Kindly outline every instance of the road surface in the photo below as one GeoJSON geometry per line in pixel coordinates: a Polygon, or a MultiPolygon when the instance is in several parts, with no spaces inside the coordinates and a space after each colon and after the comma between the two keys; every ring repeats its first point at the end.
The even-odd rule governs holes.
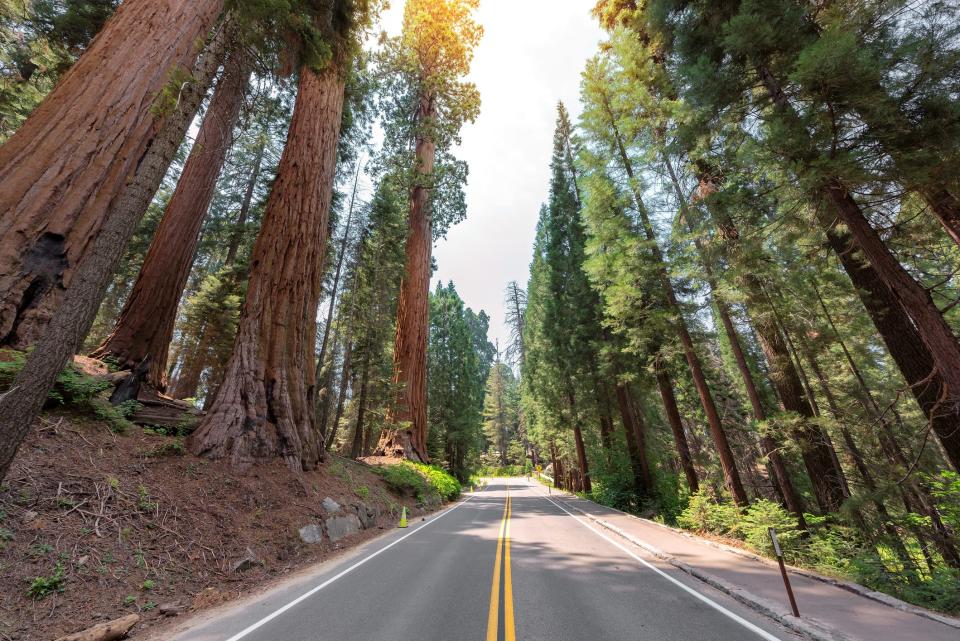
{"type": "Polygon", "coordinates": [[[177,641],[640,641],[794,641],[798,636],[724,595],[602,531],[552,500],[545,488],[521,478],[492,480],[486,487],[426,521],[412,520],[409,529],[400,529],[369,544],[347,558],[321,566],[316,573],[201,620],[173,638],[177,641]]]}

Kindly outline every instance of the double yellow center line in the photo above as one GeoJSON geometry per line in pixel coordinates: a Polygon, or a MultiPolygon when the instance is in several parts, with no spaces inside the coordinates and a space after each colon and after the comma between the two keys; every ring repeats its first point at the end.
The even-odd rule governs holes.
{"type": "Polygon", "coordinates": [[[501,582],[501,565],[503,580],[504,641],[515,641],[515,631],[512,586],[510,554],[510,518],[512,510],[512,502],[508,487],[503,515],[499,530],[496,555],[492,581],[486,638],[486,641],[498,641],[499,635],[500,592],[501,582]]]}

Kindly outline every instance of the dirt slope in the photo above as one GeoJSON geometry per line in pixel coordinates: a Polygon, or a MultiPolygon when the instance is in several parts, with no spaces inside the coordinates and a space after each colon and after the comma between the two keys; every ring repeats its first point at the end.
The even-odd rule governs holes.
{"type": "Polygon", "coordinates": [[[280,464],[252,468],[245,473],[183,453],[179,441],[134,427],[124,435],[112,433],[104,425],[67,414],[51,414],[42,418],[25,444],[0,491],[0,639],[49,639],[133,612],[143,618],[131,636],[169,615],[217,604],[300,567],[332,556],[336,551],[369,539],[384,527],[394,527],[402,504],[416,514],[422,511],[411,497],[397,496],[369,467],[333,456],[320,470],[297,477],[280,464]],[[334,499],[346,514],[356,513],[359,502],[379,514],[369,527],[333,543],[325,533],[320,543],[303,543],[298,530],[331,514],[320,505],[326,496],[334,499]]]}

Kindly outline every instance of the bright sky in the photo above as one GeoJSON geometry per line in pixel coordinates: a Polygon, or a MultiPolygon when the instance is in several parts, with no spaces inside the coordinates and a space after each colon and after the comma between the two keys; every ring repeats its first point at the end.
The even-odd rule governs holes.
{"type": "MultiPolygon", "coordinates": [[[[505,349],[509,334],[505,325],[504,288],[513,279],[526,286],[536,222],[541,203],[546,199],[557,101],[562,99],[575,121],[579,113],[579,81],[586,60],[594,54],[603,35],[595,19],[588,14],[596,0],[482,0],[476,18],[486,31],[475,53],[470,79],[479,87],[482,103],[479,119],[463,131],[463,145],[456,154],[470,164],[469,183],[466,190],[468,209],[467,219],[449,231],[446,239],[438,242],[434,252],[438,266],[434,280],[453,281],[467,305],[477,311],[484,309],[491,318],[490,338],[505,349]]],[[[393,0],[393,6],[382,18],[382,28],[392,35],[399,33],[404,0],[393,0]]]]}

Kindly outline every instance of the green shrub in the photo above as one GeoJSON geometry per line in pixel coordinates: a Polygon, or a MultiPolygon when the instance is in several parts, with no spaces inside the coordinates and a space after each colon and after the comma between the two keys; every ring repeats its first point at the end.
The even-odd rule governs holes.
{"type": "Polygon", "coordinates": [[[54,592],[58,592],[63,591],[64,575],[64,567],[62,563],[58,562],[55,567],[54,573],[49,577],[35,577],[27,591],[28,596],[37,599],[42,599],[54,592]]]}
{"type": "Polygon", "coordinates": [[[109,428],[116,433],[123,434],[133,425],[128,419],[142,406],[137,401],[133,400],[126,401],[114,406],[109,401],[99,398],[89,399],[88,404],[95,418],[108,424],[109,428]]]}
{"type": "Polygon", "coordinates": [[[636,495],[632,486],[622,484],[611,478],[594,478],[592,484],[592,491],[590,497],[595,502],[627,512],[637,512],[639,507],[636,503],[636,495]]]}
{"type": "Polygon", "coordinates": [[[690,497],[688,505],[677,518],[678,524],[684,528],[721,535],[737,537],[740,533],[742,515],[739,509],[733,504],[716,502],[705,489],[690,497]]]}
{"type": "Polygon", "coordinates": [[[412,492],[420,502],[427,502],[433,497],[438,499],[451,500],[459,496],[461,490],[459,482],[445,471],[434,466],[404,461],[398,464],[385,466],[376,469],[390,487],[400,492],[412,492]]]}
{"type": "MultiPolygon", "coordinates": [[[[134,399],[115,406],[111,405],[107,399],[99,397],[102,393],[112,388],[113,384],[104,379],[88,375],[70,362],[58,376],[54,387],[48,395],[47,406],[60,406],[69,407],[90,415],[99,420],[107,423],[111,430],[122,434],[132,425],[127,419],[141,407],[134,399]]],[[[0,391],[9,388],[26,361],[27,353],[5,349],[2,353],[4,360],[0,361],[0,391]]]]}
{"type": "Polygon", "coordinates": [[[750,547],[766,555],[772,555],[774,551],[769,535],[769,528],[774,527],[783,550],[791,549],[799,537],[797,530],[798,526],[797,519],[791,515],[780,505],[765,499],[761,499],[753,502],[739,521],[741,534],[750,547]]]}
{"type": "Polygon", "coordinates": [[[143,453],[143,457],[156,458],[170,456],[180,456],[186,453],[186,449],[183,437],[175,437],[170,441],[162,444],[143,453]]]}
{"type": "Polygon", "coordinates": [[[445,500],[450,501],[460,496],[461,488],[459,481],[443,469],[435,466],[417,463],[410,463],[417,471],[425,477],[428,486],[432,491],[445,500]]]}
{"type": "Polygon", "coordinates": [[[924,479],[930,486],[931,493],[936,500],[943,520],[956,531],[960,531],[960,474],[945,470],[934,476],[925,476],[924,479]]]}

